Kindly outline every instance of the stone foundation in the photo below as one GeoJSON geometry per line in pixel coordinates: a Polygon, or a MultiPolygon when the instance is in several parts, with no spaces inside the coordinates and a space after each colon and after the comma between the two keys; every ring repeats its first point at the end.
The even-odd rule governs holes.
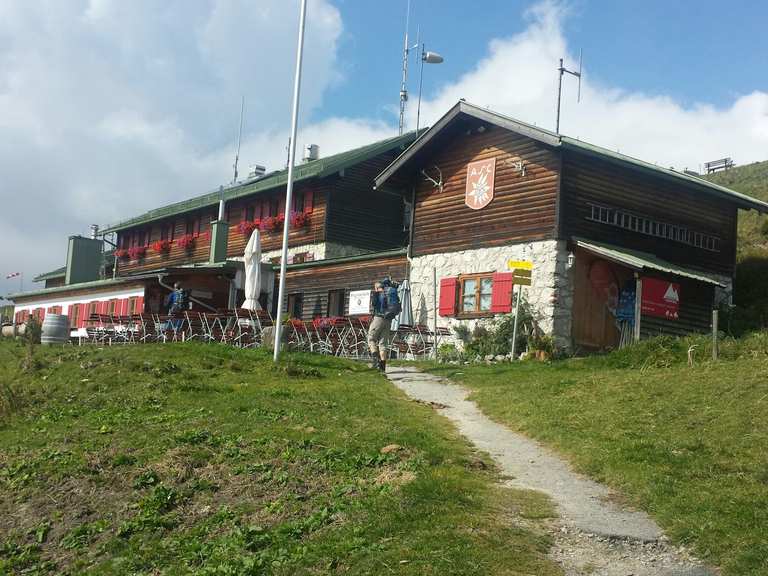
{"type": "MultiPolygon", "coordinates": [[[[548,240],[497,247],[421,256],[412,259],[410,279],[412,287],[413,309],[417,322],[433,325],[435,295],[433,277],[433,267],[437,272],[437,291],[442,278],[474,273],[497,272],[507,272],[507,260],[528,260],[534,263],[531,286],[524,288],[523,296],[531,305],[539,325],[544,332],[553,336],[557,347],[569,350],[571,346],[571,312],[573,300],[572,282],[568,269],[568,252],[563,241],[548,240]]],[[[437,325],[452,328],[460,324],[466,325],[471,331],[478,322],[487,322],[486,318],[467,320],[438,316],[437,325]]]]}

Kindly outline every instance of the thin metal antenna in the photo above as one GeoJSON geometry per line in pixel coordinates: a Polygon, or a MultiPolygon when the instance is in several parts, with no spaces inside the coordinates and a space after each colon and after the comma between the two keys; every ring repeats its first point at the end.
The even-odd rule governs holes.
{"type": "Polygon", "coordinates": [[[407,98],[408,100],[407,87],[408,64],[409,50],[410,48],[408,39],[411,4],[410,0],[408,0],[407,4],[406,25],[404,39],[403,59],[402,66],[402,77],[400,95],[399,135],[402,135],[404,130],[404,120],[407,98]]]}
{"type": "Polygon", "coordinates": [[[582,60],[581,51],[580,49],[579,67],[579,71],[577,72],[568,69],[564,67],[562,58],[560,58],[558,70],[559,75],[557,103],[556,120],[556,133],[560,134],[560,116],[563,74],[567,73],[578,78],[579,79],[578,96],[578,102],[580,102],[580,94],[582,70],[582,60]]]}
{"type": "MultiPolygon", "coordinates": [[[[408,73],[408,63],[410,51],[419,47],[418,42],[412,46],[409,43],[409,35],[408,37],[411,6],[411,2],[408,0],[407,5],[406,26],[404,40],[402,72],[402,78],[400,94],[399,134],[402,135],[405,128],[405,118],[406,106],[408,99],[407,83],[408,73]]],[[[420,31],[417,31],[417,40],[420,33],[420,31]]]]}
{"type": "Polygon", "coordinates": [[[241,148],[241,144],[243,124],[244,113],[245,99],[244,94],[241,98],[241,106],[238,139],[237,141],[236,152],[233,168],[234,168],[233,180],[232,183],[235,184],[238,178],[238,170],[239,156],[241,148]]]}
{"type": "Polygon", "coordinates": [[[580,103],[581,86],[582,76],[582,68],[583,52],[580,48],[579,57],[579,63],[578,80],[578,84],[577,103],[580,103]]]}

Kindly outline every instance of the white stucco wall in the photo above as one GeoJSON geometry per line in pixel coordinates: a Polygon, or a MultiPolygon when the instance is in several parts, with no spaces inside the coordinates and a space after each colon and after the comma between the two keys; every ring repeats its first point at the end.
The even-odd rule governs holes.
{"type": "MultiPolygon", "coordinates": [[[[439,293],[440,279],[464,274],[508,271],[507,260],[528,260],[533,262],[532,285],[524,288],[524,297],[532,306],[540,326],[544,332],[553,336],[558,347],[570,349],[572,294],[572,284],[568,269],[568,253],[563,242],[548,240],[536,242],[521,243],[504,246],[420,256],[411,259],[411,279],[414,314],[418,322],[427,322],[431,327],[434,315],[434,292],[433,267],[437,272],[437,289],[439,293]]],[[[472,329],[479,320],[463,320],[438,315],[437,321],[439,326],[452,327],[462,323],[472,329]]]]}

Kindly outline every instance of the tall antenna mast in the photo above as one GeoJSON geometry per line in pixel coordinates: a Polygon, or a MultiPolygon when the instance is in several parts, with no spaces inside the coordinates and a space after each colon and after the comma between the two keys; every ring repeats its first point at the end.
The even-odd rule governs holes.
{"type": "Polygon", "coordinates": [[[556,133],[560,134],[560,118],[561,102],[562,88],[563,74],[567,73],[578,78],[578,89],[577,102],[580,102],[581,83],[582,73],[582,52],[580,49],[579,62],[579,67],[578,72],[569,70],[563,66],[563,58],[560,58],[558,67],[559,77],[557,103],[556,128],[556,133]]]}
{"type": "Polygon", "coordinates": [[[403,60],[402,67],[402,78],[400,94],[399,134],[402,135],[404,130],[404,120],[406,105],[408,98],[407,86],[408,66],[409,53],[411,49],[415,48],[419,45],[410,46],[408,34],[409,30],[409,23],[411,8],[411,1],[408,0],[407,5],[406,26],[404,38],[403,60]]]}
{"type": "Polygon", "coordinates": [[[237,141],[236,152],[233,168],[234,168],[233,180],[232,183],[235,184],[238,178],[238,169],[239,157],[241,146],[241,142],[243,125],[244,111],[245,100],[244,95],[241,98],[241,106],[238,139],[237,141]]]}

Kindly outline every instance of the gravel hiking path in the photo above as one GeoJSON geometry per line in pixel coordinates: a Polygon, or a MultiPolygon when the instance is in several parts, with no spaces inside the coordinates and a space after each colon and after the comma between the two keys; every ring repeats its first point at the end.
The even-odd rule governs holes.
{"type": "Polygon", "coordinates": [[[644,512],[620,507],[621,499],[606,487],[574,472],[567,462],[536,442],[493,421],[483,414],[474,402],[467,400],[469,391],[442,378],[421,372],[412,367],[392,366],[387,369],[387,377],[412,399],[427,403],[454,422],[460,432],[479,449],[489,453],[508,477],[510,486],[541,491],[549,496],[557,507],[560,517],[549,526],[554,540],[551,557],[562,565],[566,576],[592,575],[597,576],[713,576],[718,573],[708,569],[683,549],[671,545],[658,525],[644,512]]]}

